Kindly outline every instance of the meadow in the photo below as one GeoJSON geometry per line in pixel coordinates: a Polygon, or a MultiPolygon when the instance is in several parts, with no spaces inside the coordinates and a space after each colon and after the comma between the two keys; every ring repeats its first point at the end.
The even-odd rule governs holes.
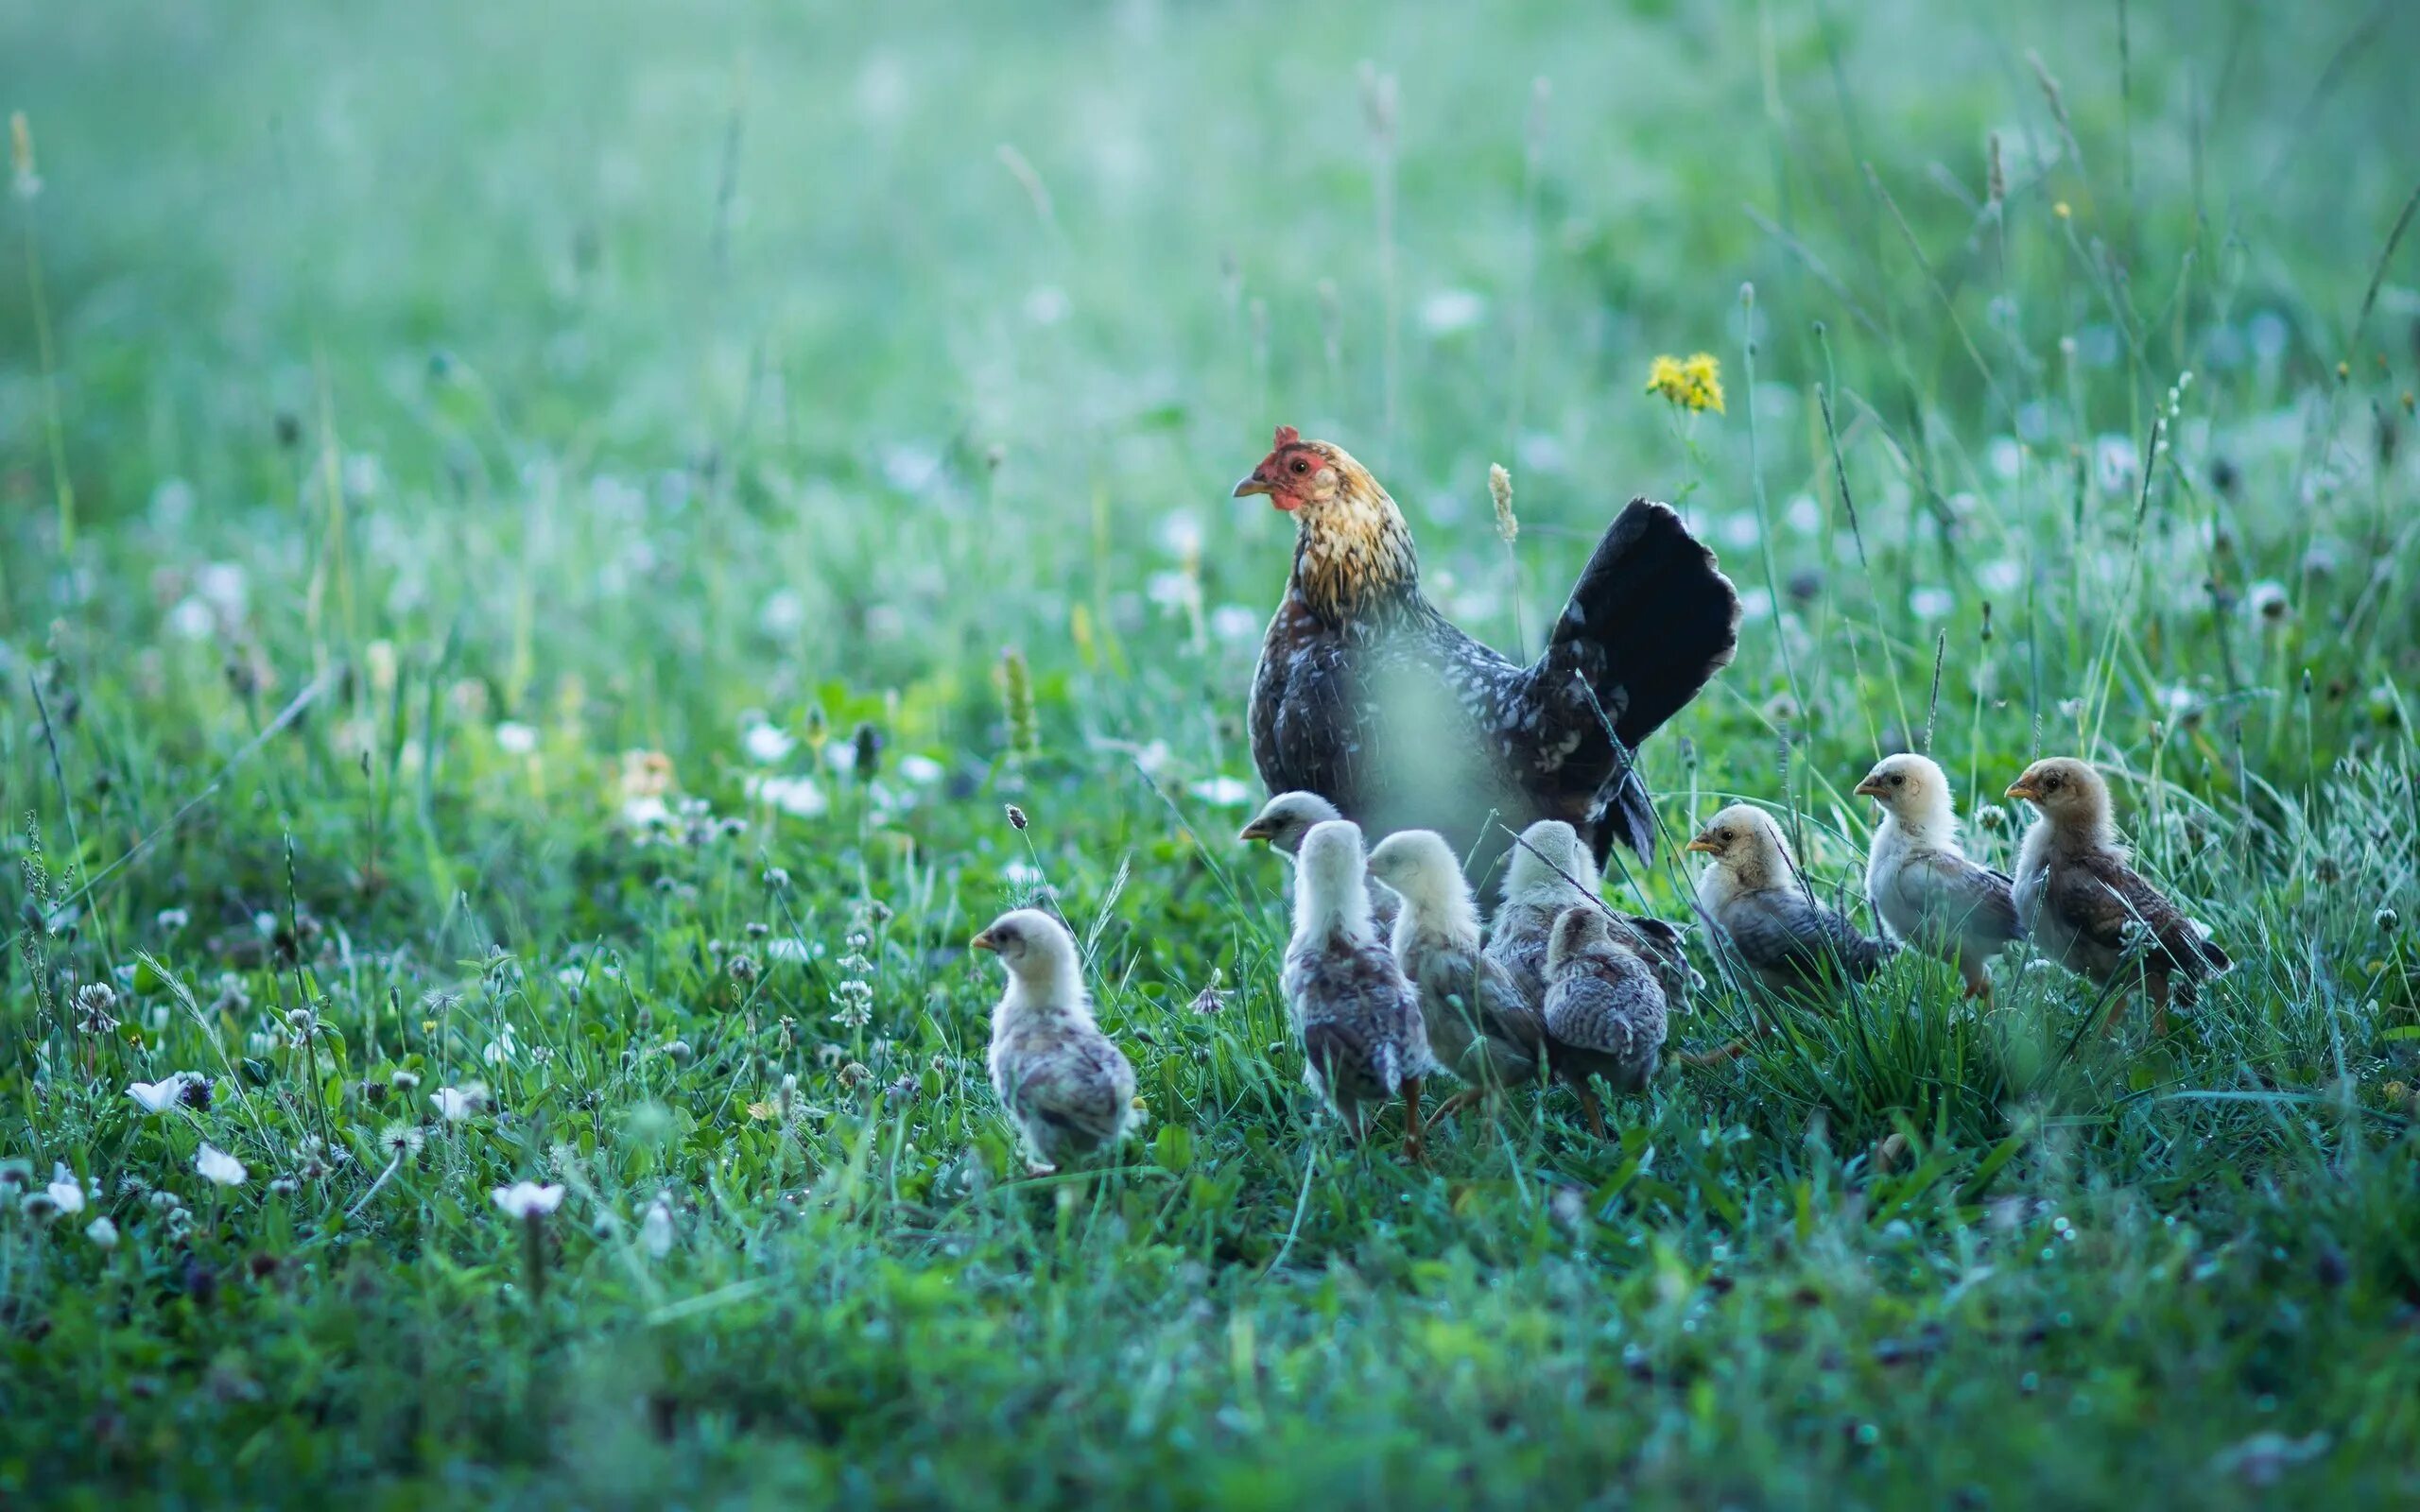
{"type": "MultiPolygon", "coordinates": [[[[2420,759],[2411,728],[2420,673],[2418,11],[2390,3],[1729,0],[1709,6],[1030,5],[50,4],[0,0],[0,111],[20,112],[0,234],[0,825],[12,888],[0,1001],[0,1503],[1030,1505],[2387,1505],[2420,1496],[2420,759]],[[1350,447],[1405,506],[1437,601],[1495,645],[1533,644],[1606,520],[1634,493],[1671,500],[1717,549],[1748,603],[1737,662],[1641,753],[1668,835],[1738,797],[1783,808],[1812,878],[1855,913],[1872,810],[1849,792],[1878,752],[1927,747],[1952,774],[1976,853],[2006,867],[2027,815],[1998,795],[2034,755],[2084,754],[2108,773],[2137,856],[2239,963],[2165,1032],[2022,951],[1979,1006],[1947,969],[1907,958],[1824,1011],[1775,1016],[1707,972],[1678,1045],[1767,1030],[1734,1062],[1672,1066],[1596,1141],[1563,1091],[1435,1133],[1425,1167],[1315,1119],[1276,988],[1287,873],[1232,837],[1262,797],[1242,732],[1246,680],[1288,566],[1288,521],[1230,490],[1283,422],[1350,447]],[[1075,925],[1104,1025],[1135,1061],[1148,1119],[1114,1162],[1029,1179],[982,1069],[998,970],[965,942],[1004,907],[1044,899],[1075,925]],[[1714,355],[1726,403],[1698,413],[1645,391],[1652,359],[1714,355]],[[1488,466],[1511,471],[1519,539],[1498,540],[1488,466]],[[496,1193],[560,1186],[560,1207],[520,1218],[496,1193]]],[[[1683,919],[1691,868],[1675,842],[1607,878],[1616,902],[1683,919]]]]}

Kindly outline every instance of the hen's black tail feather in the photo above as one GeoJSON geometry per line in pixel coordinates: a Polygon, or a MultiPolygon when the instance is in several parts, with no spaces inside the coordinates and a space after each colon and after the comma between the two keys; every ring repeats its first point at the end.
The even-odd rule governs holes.
{"type": "Polygon", "coordinates": [[[1731,582],[1720,572],[1714,554],[1694,537],[1670,507],[1640,498],[1633,500],[1608,529],[1582,573],[1548,641],[1551,646],[1585,638],[1602,650],[1605,660],[1599,696],[1615,717],[1616,733],[1625,747],[1634,747],[1685,705],[1734,656],[1742,607],[1731,582]],[[1619,699],[1604,696],[1618,689],[1619,699]]]}
{"type": "MultiPolygon", "coordinates": [[[[1557,662],[1556,649],[1570,647],[1577,664],[1591,667],[1590,681],[1623,752],[1633,750],[1685,705],[1734,656],[1742,605],[1710,552],[1667,505],[1638,498],[1630,503],[1602,537],[1553,627],[1543,662],[1557,662]]],[[[1603,783],[1590,806],[1585,833],[1600,866],[1616,840],[1643,856],[1652,853],[1654,817],[1646,790],[1616,751],[1606,751],[1603,783]]]]}

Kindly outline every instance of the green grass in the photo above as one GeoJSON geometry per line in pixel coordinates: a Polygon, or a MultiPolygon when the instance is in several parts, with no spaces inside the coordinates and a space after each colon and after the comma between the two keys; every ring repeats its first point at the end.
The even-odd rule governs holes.
{"type": "MultiPolygon", "coordinates": [[[[18,1182],[0,1216],[0,1502],[1110,1504],[2389,1504],[2420,1491],[2420,1040],[2412,695],[2420,677],[2419,232],[2393,240],[2420,175],[2419,21],[2394,5],[1757,3],[1509,9],[1116,5],[812,13],[758,5],[67,6],[0,3],[0,105],[27,114],[43,185],[0,218],[0,802],[16,887],[0,982],[0,1151],[18,1182]],[[1736,665],[1644,754],[1669,829],[1737,795],[1784,806],[1819,882],[1855,893],[1868,817],[1847,793],[1875,754],[1927,735],[2003,865],[2021,821],[1996,795],[2036,752],[2100,760],[2144,859],[2242,963],[2168,1035],[2090,1032],[2096,993],[2019,956],[1988,1011],[1913,962],[1720,1068],[1675,1067],[1596,1144],[1565,1092],[1440,1135],[1426,1170],[1356,1154],[1308,1114],[1275,988],[1283,874],[1236,846],[1244,679],[1286,563],[1285,522],[1226,491],[1283,421],[1352,447],[1405,503],[1440,600],[1498,644],[1545,621],[1605,520],[1633,492],[1680,503],[1755,602],[1736,665]],[[965,936],[1046,885],[1082,935],[1105,1024],[1135,1059],[1150,1120],[1113,1169],[1026,1182],[980,1065],[994,975],[965,936]],[[1640,392],[1655,353],[1719,355],[1729,411],[1685,419],[1640,392]],[[570,1189],[532,1257],[490,1191],[526,1177],[570,1189]],[[124,1090],[183,1069],[217,1078],[212,1107],[147,1116],[124,1090]],[[1510,569],[1485,495],[1491,460],[1512,470],[1523,531],[1510,569]],[[1031,666],[1034,750],[1002,709],[1006,650],[1031,666]],[[626,809],[668,769],[675,833],[649,840],[626,809]],[[61,1161],[90,1202],[71,1218],[22,1211],[61,1161]],[[117,1028],[79,1033],[74,996],[113,983],[117,1028]],[[769,803],[763,777],[812,778],[821,813],[769,803]],[[205,1140],[250,1168],[225,1192],[195,1172],[205,1140]],[[448,1125],[430,1095],[478,1081],[486,1103],[448,1125]],[[835,1022],[848,979],[872,985],[871,1022],[835,1022]],[[762,720],[796,743],[769,764],[745,737],[762,720]]],[[[1688,880],[1670,849],[1612,890],[1675,918],[1688,880]]],[[[1676,1036],[1715,1044],[1752,1012],[1718,985],[1676,1036]]]]}

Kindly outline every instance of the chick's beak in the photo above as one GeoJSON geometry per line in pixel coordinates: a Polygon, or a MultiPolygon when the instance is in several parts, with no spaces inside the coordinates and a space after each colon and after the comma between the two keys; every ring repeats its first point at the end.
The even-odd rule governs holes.
{"type": "Polygon", "coordinates": [[[1854,790],[1857,795],[1879,798],[1884,794],[1884,784],[1877,779],[1869,777],[1858,783],[1854,790]]]}
{"type": "Polygon", "coordinates": [[[2041,794],[2035,789],[2021,780],[2009,785],[2003,795],[2008,798],[2029,800],[2038,800],[2041,794]]]}
{"type": "Polygon", "coordinates": [[[1701,835],[1691,839],[1685,848],[1685,851],[1719,854],[1718,847],[1707,837],[1701,835]]]}
{"type": "Polygon", "coordinates": [[[1271,838],[1273,832],[1264,821],[1255,820],[1246,825],[1238,833],[1237,840],[1247,843],[1266,841],[1271,838]]]}
{"type": "Polygon", "coordinates": [[[970,941],[970,945],[973,949],[994,953],[998,953],[999,943],[989,929],[977,934],[970,941]]]}

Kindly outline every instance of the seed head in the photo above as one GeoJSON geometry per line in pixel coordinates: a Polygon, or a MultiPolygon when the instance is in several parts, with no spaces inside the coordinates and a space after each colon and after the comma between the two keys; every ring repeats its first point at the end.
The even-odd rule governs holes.
{"type": "Polygon", "coordinates": [[[1029,821],[1025,812],[1016,803],[1004,804],[1006,816],[1012,828],[1021,832],[1027,829],[1029,821]]]}
{"type": "Polygon", "coordinates": [[[1000,684],[1011,753],[1022,757],[1037,754],[1040,749],[1029,669],[1022,651],[1012,647],[1003,652],[1000,664],[1000,684]]]}
{"type": "Polygon", "coordinates": [[[1513,507],[1512,480],[1509,472],[1501,464],[1491,464],[1489,472],[1489,490],[1494,506],[1497,534],[1502,541],[1510,547],[1518,537],[1519,525],[1513,507]]]}
{"type": "Polygon", "coordinates": [[[30,200],[39,194],[43,185],[37,168],[33,141],[27,117],[23,112],[15,112],[10,116],[12,180],[14,191],[20,199],[30,200]]]}

